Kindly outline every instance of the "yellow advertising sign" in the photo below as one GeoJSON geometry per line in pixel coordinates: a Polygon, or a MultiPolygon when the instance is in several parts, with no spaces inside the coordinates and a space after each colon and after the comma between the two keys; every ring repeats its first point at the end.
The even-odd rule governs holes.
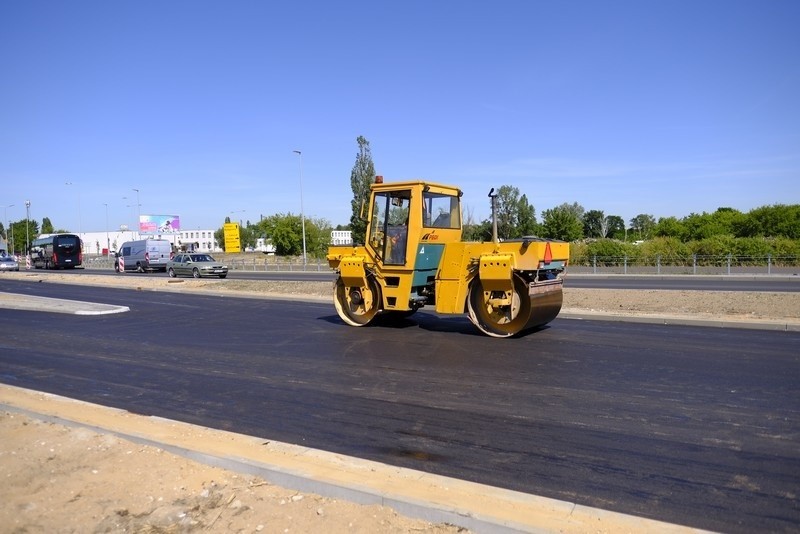
{"type": "Polygon", "coordinates": [[[225,252],[228,253],[237,253],[241,252],[239,223],[224,223],[224,230],[225,252]]]}

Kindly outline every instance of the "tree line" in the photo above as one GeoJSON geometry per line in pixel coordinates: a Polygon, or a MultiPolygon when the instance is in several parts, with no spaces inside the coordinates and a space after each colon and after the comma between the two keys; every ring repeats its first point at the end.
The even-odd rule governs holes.
{"type": "Polygon", "coordinates": [[[26,243],[31,242],[41,234],[63,233],[67,233],[67,230],[59,229],[55,229],[52,223],[48,217],[44,217],[40,226],[37,220],[29,219],[23,219],[14,222],[10,222],[8,228],[5,227],[3,222],[0,222],[0,234],[9,246],[9,252],[18,255],[25,255],[26,243]]]}
{"type": "MultiPolygon", "coordinates": [[[[626,223],[622,217],[596,209],[587,210],[578,203],[567,203],[542,211],[540,220],[527,195],[514,186],[504,185],[497,190],[496,207],[499,238],[506,239],[533,236],[572,242],[576,252],[605,256],[623,256],[625,251],[638,254],[652,246],[666,254],[725,254],[754,255],[759,254],[800,255],[800,204],[763,206],[745,213],[729,207],[722,207],[711,213],[694,213],[682,218],[673,216],[656,219],[651,214],[638,214],[626,223]],[[630,245],[652,242],[648,247],[630,250],[630,245]]],[[[361,215],[369,197],[370,185],[374,180],[375,168],[369,143],[362,135],[357,138],[358,150],[350,178],[352,194],[351,215],[348,224],[333,226],[326,218],[305,218],[306,254],[313,258],[325,258],[332,230],[351,230],[354,243],[365,243],[366,222],[361,215]]],[[[279,213],[239,227],[241,247],[254,247],[260,237],[274,246],[277,254],[283,256],[301,256],[303,251],[303,221],[301,215],[290,213],[279,213]]],[[[63,232],[55,229],[49,219],[43,218],[41,229],[36,221],[24,219],[11,224],[10,233],[0,224],[0,234],[7,238],[13,234],[13,250],[19,254],[24,252],[26,229],[31,240],[40,233],[63,232]]],[[[486,241],[492,238],[492,222],[490,218],[476,222],[469,206],[463,206],[463,239],[469,241],[486,241]]],[[[214,234],[217,243],[224,247],[224,232],[221,226],[214,234]]]]}

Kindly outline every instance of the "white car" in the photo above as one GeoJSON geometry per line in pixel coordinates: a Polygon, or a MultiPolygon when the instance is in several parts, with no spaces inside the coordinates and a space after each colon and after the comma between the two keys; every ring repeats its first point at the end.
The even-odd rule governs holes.
{"type": "Polygon", "coordinates": [[[0,271],[19,271],[19,263],[15,257],[9,255],[5,255],[0,258],[0,271]]]}

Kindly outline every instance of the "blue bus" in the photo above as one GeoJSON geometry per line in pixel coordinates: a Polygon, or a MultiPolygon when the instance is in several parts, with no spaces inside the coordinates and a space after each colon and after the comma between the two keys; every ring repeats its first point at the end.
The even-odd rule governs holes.
{"type": "Polygon", "coordinates": [[[82,265],[82,244],[81,240],[77,235],[63,233],[37,238],[32,243],[29,252],[33,266],[38,269],[42,268],[47,269],[72,268],[82,265]]]}

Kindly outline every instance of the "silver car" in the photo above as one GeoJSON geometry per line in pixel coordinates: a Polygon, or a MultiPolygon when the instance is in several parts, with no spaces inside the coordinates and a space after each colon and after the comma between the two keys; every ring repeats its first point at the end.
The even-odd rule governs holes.
{"type": "Polygon", "coordinates": [[[4,256],[0,257],[0,271],[19,271],[19,263],[14,256],[4,256]]]}
{"type": "Polygon", "coordinates": [[[167,272],[170,277],[175,277],[180,275],[191,276],[195,278],[206,277],[213,277],[226,278],[228,271],[228,266],[216,261],[210,254],[200,253],[180,253],[167,263],[167,272]]]}

